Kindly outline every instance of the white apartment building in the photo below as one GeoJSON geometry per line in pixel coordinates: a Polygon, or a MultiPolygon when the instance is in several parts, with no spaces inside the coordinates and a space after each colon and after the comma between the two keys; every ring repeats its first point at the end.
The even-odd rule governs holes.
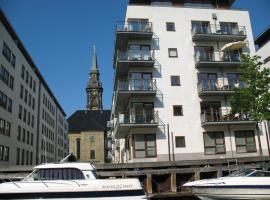
{"type": "Polygon", "coordinates": [[[240,53],[254,54],[255,50],[250,20],[248,11],[232,9],[233,0],[221,0],[217,1],[205,0],[194,1],[190,0],[130,0],[127,7],[125,21],[117,23],[115,45],[114,68],[114,91],[111,120],[109,124],[112,128],[112,133],[115,140],[113,147],[113,162],[150,162],[176,160],[214,159],[225,158],[254,157],[268,154],[267,140],[264,132],[256,130],[256,123],[245,114],[231,114],[230,100],[234,87],[246,87],[239,79],[240,53]]]}
{"type": "MultiPolygon", "coordinates": [[[[270,26],[269,26],[254,40],[256,46],[257,44],[256,54],[261,57],[261,61],[263,62],[264,67],[270,68],[270,26]]],[[[269,139],[270,127],[270,123],[269,121],[265,121],[259,125],[262,127],[260,128],[264,129],[267,136],[269,139]]]]}
{"type": "Polygon", "coordinates": [[[68,125],[65,117],[66,115],[47,84],[17,35],[2,11],[0,9],[0,101],[0,166],[21,165],[33,165],[45,162],[60,161],[68,152],[68,144],[67,133],[68,125]]]}

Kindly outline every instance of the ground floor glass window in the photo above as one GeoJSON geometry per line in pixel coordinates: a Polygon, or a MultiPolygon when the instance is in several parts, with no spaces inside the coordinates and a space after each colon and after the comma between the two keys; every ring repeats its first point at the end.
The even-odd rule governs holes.
{"type": "Polygon", "coordinates": [[[250,130],[245,130],[247,131],[235,131],[235,136],[236,148],[236,152],[239,153],[243,153],[256,152],[256,147],[255,140],[254,131],[250,130]]]}
{"type": "Polygon", "coordinates": [[[226,152],[225,149],[224,133],[221,131],[217,132],[205,132],[203,138],[204,136],[204,142],[205,154],[207,155],[222,154],[226,152]]]}
{"type": "Polygon", "coordinates": [[[134,157],[137,158],[141,158],[156,157],[156,135],[154,134],[135,134],[134,136],[133,134],[134,152],[134,157]]]}

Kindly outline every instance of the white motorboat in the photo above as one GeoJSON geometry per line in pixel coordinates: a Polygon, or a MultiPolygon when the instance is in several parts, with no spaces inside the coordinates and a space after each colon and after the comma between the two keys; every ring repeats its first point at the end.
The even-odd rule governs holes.
{"type": "Polygon", "coordinates": [[[214,179],[198,180],[200,181],[189,182],[183,185],[185,187],[190,191],[196,196],[203,200],[223,199],[238,199],[261,200],[270,200],[270,172],[266,171],[251,169],[243,169],[236,172],[229,176],[214,179]]]}
{"type": "Polygon", "coordinates": [[[49,200],[58,199],[76,199],[85,200],[89,199],[91,200],[98,199],[115,200],[146,199],[146,196],[138,179],[129,178],[125,179],[98,179],[95,170],[94,166],[88,163],[75,163],[66,163],[44,164],[35,167],[33,172],[21,181],[12,182],[7,182],[0,184],[0,199],[51,199],[49,200]]]}

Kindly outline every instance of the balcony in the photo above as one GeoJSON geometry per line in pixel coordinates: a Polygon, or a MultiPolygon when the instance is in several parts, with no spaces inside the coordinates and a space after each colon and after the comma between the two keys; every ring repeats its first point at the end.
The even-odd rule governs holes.
{"type": "Polygon", "coordinates": [[[129,133],[131,129],[140,129],[143,131],[145,129],[152,132],[156,132],[159,123],[158,112],[154,111],[151,112],[133,113],[119,113],[118,119],[115,126],[115,138],[117,139],[121,138],[125,138],[129,133]]]}
{"type": "Polygon", "coordinates": [[[240,53],[228,52],[205,52],[197,51],[195,54],[194,58],[195,60],[195,66],[196,68],[207,67],[240,67],[241,65],[241,55],[240,53]]]}
{"type": "Polygon", "coordinates": [[[115,103],[115,112],[118,112],[119,110],[123,110],[128,103],[129,99],[133,96],[142,97],[150,97],[154,98],[156,96],[157,92],[156,80],[154,79],[130,79],[126,80],[119,80],[116,92],[115,103]]]}
{"type": "Polygon", "coordinates": [[[128,51],[118,51],[117,53],[115,65],[116,71],[116,76],[117,74],[118,78],[125,77],[127,74],[130,67],[146,68],[153,67],[154,67],[155,61],[155,59],[154,50],[130,50],[128,51]]]}
{"type": "Polygon", "coordinates": [[[118,22],[116,25],[116,44],[115,42],[116,49],[121,50],[127,49],[126,48],[129,40],[151,40],[153,36],[153,31],[152,24],[151,22],[141,21],[130,21],[128,22],[118,22]]]}
{"type": "Polygon", "coordinates": [[[198,83],[198,92],[199,96],[204,96],[223,95],[221,96],[231,95],[234,93],[234,89],[237,88],[245,88],[246,86],[246,84],[238,79],[219,78],[217,79],[206,79],[200,80],[200,83],[198,83]]]}
{"type": "Polygon", "coordinates": [[[193,41],[222,41],[226,42],[235,41],[244,41],[246,38],[246,30],[245,26],[223,27],[225,26],[216,25],[210,24],[212,25],[198,25],[193,27],[191,31],[192,33],[192,37],[193,41]]]}
{"type": "Polygon", "coordinates": [[[227,109],[222,109],[220,108],[219,110],[211,111],[212,112],[204,111],[201,114],[201,122],[202,126],[211,126],[230,125],[243,125],[247,124],[248,125],[253,124],[257,123],[256,122],[250,119],[246,114],[242,114],[238,113],[239,114],[233,114],[227,109]]]}

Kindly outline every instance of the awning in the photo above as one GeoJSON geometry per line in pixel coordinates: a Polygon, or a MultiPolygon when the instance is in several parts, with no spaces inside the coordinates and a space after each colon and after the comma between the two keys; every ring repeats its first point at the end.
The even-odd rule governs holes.
{"type": "Polygon", "coordinates": [[[245,45],[246,43],[242,41],[237,41],[239,42],[234,42],[228,43],[221,48],[220,51],[224,51],[237,50],[242,49],[245,45]]]}

